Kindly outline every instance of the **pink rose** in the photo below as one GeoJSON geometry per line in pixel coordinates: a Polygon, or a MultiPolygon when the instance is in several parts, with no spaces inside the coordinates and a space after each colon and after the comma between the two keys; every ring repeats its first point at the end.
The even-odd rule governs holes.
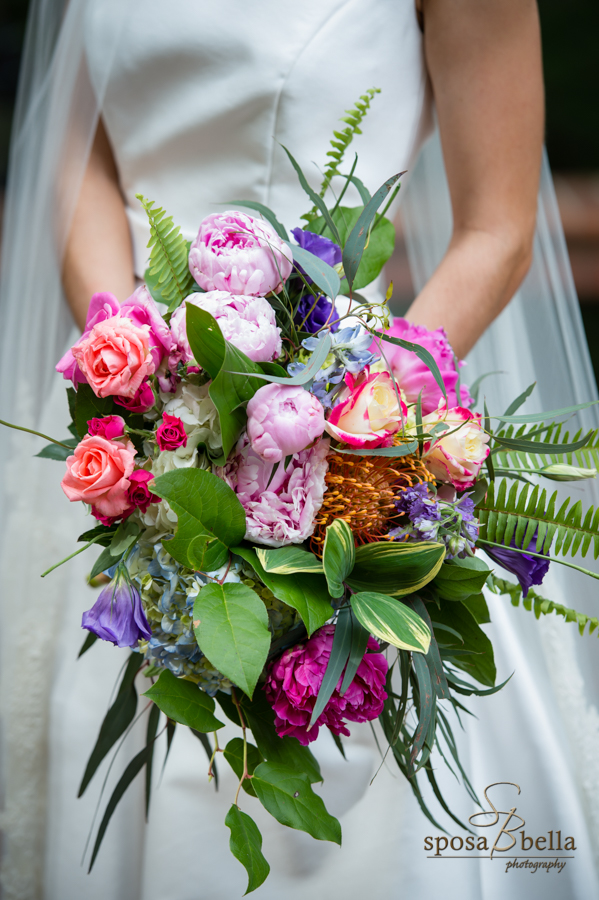
{"type": "Polygon", "coordinates": [[[88,426],[88,433],[93,436],[99,436],[104,437],[108,440],[123,437],[125,433],[125,421],[119,416],[112,415],[99,418],[93,418],[87,422],[88,426]]]}
{"type": "Polygon", "coordinates": [[[333,409],[325,426],[326,431],[332,436],[352,447],[370,447],[391,446],[393,435],[400,430],[402,421],[407,415],[407,409],[402,400],[398,405],[398,396],[399,390],[388,373],[370,373],[367,367],[356,377],[347,372],[345,379],[347,387],[341,394],[341,401],[333,409]]]}
{"type": "Polygon", "coordinates": [[[162,423],[158,428],[156,434],[157,443],[161,451],[173,451],[182,446],[186,448],[187,442],[187,435],[184,426],[183,421],[178,417],[163,413],[163,419],[162,423]]]}
{"type": "MultiPolygon", "coordinates": [[[[431,372],[413,351],[406,350],[396,345],[376,339],[370,348],[371,352],[382,353],[406,398],[408,403],[416,403],[419,395],[422,390],[422,407],[423,415],[433,412],[437,407],[443,395],[431,372]]],[[[432,331],[418,325],[413,325],[403,318],[396,318],[386,333],[391,336],[420,345],[429,351],[437,363],[447,391],[449,406],[470,405],[473,400],[466,385],[461,385],[461,398],[457,397],[456,391],[458,376],[455,365],[453,351],[442,328],[432,331]]],[[[461,360],[458,364],[461,368],[465,363],[461,360]]]]}
{"type": "Polygon", "coordinates": [[[186,304],[190,303],[210,313],[217,321],[224,337],[254,362],[263,362],[272,361],[280,355],[282,349],[281,330],[277,325],[274,310],[268,301],[261,297],[234,296],[224,291],[212,291],[204,294],[194,293],[174,312],[171,321],[173,337],[180,352],[182,361],[186,362],[193,357],[187,338],[186,329],[186,304]]]}
{"type": "Polygon", "coordinates": [[[280,465],[271,480],[273,465],[265,462],[252,450],[247,436],[243,435],[238,442],[235,455],[230,456],[224,467],[215,469],[215,473],[224,480],[234,490],[246,513],[246,538],[253,541],[275,547],[293,543],[301,543],[313,534],[315,524],[315,518],[322,504],[328,463],[326,459],[330,443],[328,439],[319,440],[314,447],[293,455],[287,467],[280,465]]]}
{"type": "Polygon", "coordinates": [[[114,395],[132,398],[137,392],[145,378],[154,372],[154,364],[149,347],[149,325],[135,326],[129,319],[118,316],[113,316],[95,325],[87,337],[73,347],[73,355],[80,369],[97,396],[102,397],[114,395]]]}
{"type": "Polygon", "coordinates": [[[279,292],[292,270],[292,253],[268,223],[238,211],[210,214],[202,222],[197,236],[191,245],[189,256],[189,270],[199,286],[206,291],[221,290],[237,295],[263,296],[272,291],[279,292]]]}
{"type": "Polygon", "coordinates": [[[319,400],[312,394],[300,387],[268,384],[258,390],[248,403],[247,410],[248,417],[247,430],[252,448],[263,460],[273,463],[279,462],[287,457],[306,448],[322,435],[325,425],[323,408],[319,400]]]}
{"type": "MultiPolygon", "coordinates": [[[[74,347],[86,339],[97,324],[115,316],[121,316],[128,319],[139,327],[148,325],[149,345],[156,370],[164,358],[171,353],[173,342],[170,330],[160,313],[147,288],[143,285],[121,305],[115,296],[108,292],[100,292],[93,295],[88,310],[85,329],[81,338],[74,347]]],[[[85,383],[87,379],[79,367],[71,348],[57,364],[56,370],[62,373],[65,379],[71,380],[74,384],[85,383]]]]}
{"type": "Polygon", "coordinates": [[[129,440],[122,442],[107,440],[105,437],[86,435],[75,449],[74,454],[66,459],[67,471],[61,483],[64,492],[71,502],[82,501],[91,504],[102,516],[119,516],[129,507],[127,495],[130,484],[130,476],[134,468],[135,448],[129,440]]]}
{"type": "Polygon", "coordinates": [[[481,415],[458,406],[447,410],[443,400],[435,412],[423,418],[423,426],[427,429],[439,423],[443,423],[449,433],[424,444],[423,460],[431,473],[440,481],[452,484],[457,490],[464,490],[473,486],[482,466],[490,451],[488,446],[489,436],[483,430],[481,424],[481,415]]]}
{"type": "Polygon", "coordinates": [[[157,503],[161,502],[161,498],[155,494],[151,493],[148,487],[148,483],[153,480],[154,476],[151,472],[143,469],[136,469],[129,478],[130,486],[126,495],[132,511],[138,507],[142,513],[146,513],[148,506],[152,503],[157,503]]]}
{"type": "Polygon", "coordinates": [[[330,657],[336,627],[330,624],[322,627],[307,640],[287,650],[272,663],[264,689],[268,700],[275,713],[275,728],[280,737],[290,735],[306,746],[318,736],[319,728],[326,725],[333,734],[351,735],[344,721],[364,722],[376,719],[382,711],[387,695],[385,688],[388,664],[375,639],[369,636],[365,654],[347,691],[341,697],[342,673],[330,699],[313,727],[309,729],[309,723],[330,657]]]}
{"type": "Polygon", "coordinates": [[[133,414],[141,414],[147,412],[155,403],[156,398],[150,384],[146,380],[140,386],[133,397],[115,397],[114,402],[126,409],[133,414]]]}

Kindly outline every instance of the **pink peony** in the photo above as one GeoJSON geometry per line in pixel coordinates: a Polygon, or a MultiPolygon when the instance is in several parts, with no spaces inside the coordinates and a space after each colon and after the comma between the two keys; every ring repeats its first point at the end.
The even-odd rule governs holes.
{"type": "Polygon", "coordinates": [[[119,416],[112,415],[99,418],[93,418],[87,422],[88,428],[88,433],[93,436],[100,436],[110,440],[123,437],[125,433],[125,421],[119,416]]]}
{"type": "Polygon", "coordinates": [[[280,464],[269,485],[273,465],[265,462],[251,449],[247,436],[243,435],[238,442],[235,455],[229,459],[224,467],[215,470],[236,493],[246,513],[246,538],[270,546],[278,547],[287,544],[304,542],[313,532],[315,517],[321,507],[325,488],[325,476],[329,466],[326,459],[329,448],[329,439],[319,440],[315,446],[294,455],[286,468],[280,464]]]}
{"type": "Polygon", "coordinates": [[[254,362],[263,362],[272,361],[280,355],[282,349],[281,330],[277,325],[274,310],[267,300],[261,297],[234,296],[224,291],[213,291],[204,294],[194,293],[176,310],[171,319],[171,329],[183,362],[190,360],[193,356],[187,339],[186,328],[186,303],[190,303],[210,313],[217,321],[224,337],[254,362]]]}
{"type": "Polygon", "coordinates": [[[130,476],[134,469],[135,447],[128,439],[122,442],[107,440],[105,437],[86,435],[66,461],[67,471],[61,483],[64,492],[71,502],[82,501],[90,504],[103,516],[120,516],[129,506],[127,495],[130,484],[130,476]]]}
{"type": "Polygon", "coordinates": [[[180,447],[186,447],[187,443],[187,434],[184,427],[183,421],[178,417],[163,413],[163,419],[162,423],[158,428],[156,434],[157,443],[161,451],[173,451],[180,447]]]}
{"type": "Polygon", "coordinates": [[[237,295],[263,296],[272,291],[279,292],[292,270],[292,253],[268,223],[238,211],[210,214],[202,222],[197,236],[191,245],[189,256],[189,269],[197,284],[206,291],[222,290],[237,295]]]}
{"type": "Polygon", "coordinates": [[[156,399],[150,383],[145,380],[140,386],[133,397],[115,397],[114,402],[118,405],[126,409],[133,414],[141,414],[147,412],[155,403],[156,399]]]}
{"type": "Polygon", "coordinates": [[[247,410],[248,417],[247,430],[252,448],[263,460],[273,463],[279,462],[289,456],[306,448],[322,435],[325,427],[323,407],[317,397],[300,387],[268,384],[258,390],[248,403],[247,410]]]}
{"type": "Polygon", "coordinates": [[[473,486],[482,466],[490,451],[488,445],[489,437],[482,429],[480,415],[458,406],[448,410],[442,400],[437,410],[423,419],[424,426],[429,428],[439,423],[443,423],[449,433],[424,444],[423,460],[428,469],[441,481],[449,483],[459,490],[464,490],[473,486]]]}
{"type": "Polygon", "coordinates": [[[369,638],[366,652],[351,684],[343,696],[340,695],[343,674],[323,711],[312,728],[307,729],[330,656],[336,626],[329,624],[316,631],[310,639],[285,651],[280,658],[273,662],[264,688],[267,698],[275,713],[275,727],[280,737],[291,735],[305,746],[317,738],[320,726],[326,726],[335,734],[351,735],[344,720],[359,722],[371,721],[380,715],[387,695],[385,688],[388,664],[375,639],[369,638]]]}
{"type": "MultiPolygon", "coordinates": [[[[408,403],[416,403],[422,389],[422,410],[424,415],[435,411],[443,395],[431,372],[413,351],[406,350],[396,345],[376,339],[370,348],[371,352],[382,353],[406,398],[408,403]]],[[[457,397],[456,390],[458,375],[456,371],[453,352],[443,328],[430,331],[423,326],[413,325],[403,318],[396,318],[386,333],[391,336],[420,345],[429,351],[436,361],[445,384],[450,408],[461,404],[469,405],[473,402],[467,387],[461,384],[461,399],[457,397]]],[[[461,368],[465,363],[461,360],[458,364],[461,368]]]]}
{"type": "Polygon", "coordinates": [[[73,350],[86,339],[97,324],[115,316],[126,318],[138,327],[148,326],[149,347],[154,363],[154,371],[158,368],[163,359],[170,354],[173,346],[173,339],[169,328],[159,312],[159,310],[144,284],[139,288],[121,305],[115,296],[107,291],[94,294],[90,302],[84,332],[79,341],[65,354],[56,367],[57,371],[63,373],[64,378],[70,380],[75,384],[87,382],[86,377],[77,364],[73,350]]]}
{"type": "Polygon", "coordinates": [[[402,421],[407,415],[407,408],[403,402],[398,403],[398,394],[399,390],[387,372],[370,374],[367,366],[356,378],[348,372],[345,377],[346,387],[340,395],[340,401],[333,409],[324,427],[330,435],[352,447],[371,447],[390,446],[394,435],[400,430],[402,421]]]}
{"type": "Polygon", "coordinates": [[[129,319],[118,316],[114,316],[96,324],[87,337],[73,347],[73,354],[80,370],[85,376],[96,396],[103,397],[114,395],[126,397],[134,397],[145,378],[154,371],[154,364],[149,347],[149,325],[135,326],[129,319]]]}
{"type": "Polygon", "coordinates": [[[129,478],[130,484],[127,494],[127,498],[132,512],[135,508],[139,508],[142,513],[146,512],[149,505],[153,503],[157,503],[161,502],[161,498],[155,494],[151,493],[148,487],[148,483],[153,480],[154,476],[152,472],[142,469],[136,469],[129,478]]]}

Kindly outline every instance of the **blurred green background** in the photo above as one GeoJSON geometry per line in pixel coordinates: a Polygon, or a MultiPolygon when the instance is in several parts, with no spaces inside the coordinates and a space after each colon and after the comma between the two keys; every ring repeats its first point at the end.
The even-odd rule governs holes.
{"type": "MultiPolygon", "coordinates": [[[[547,118],[546,143],[555,178],[558,197],[595,371],[599,374],[599,121],[597,95],[599,84],[599,0],[539,0],[543,41],[547,118]]],[[[0,194],[6,180],[11,121],[18,76],[19,62],[29,0],[0,0],[0,194]]],[[[400,247],[391,267],[397,286],[397,301],[400,305],[408,300],[411,289],[405,258],[400,247]]]]}

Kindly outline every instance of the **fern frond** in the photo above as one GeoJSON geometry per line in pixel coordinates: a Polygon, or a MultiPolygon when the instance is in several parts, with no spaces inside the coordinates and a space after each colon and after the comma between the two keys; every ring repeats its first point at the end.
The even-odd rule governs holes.
{"type": "Polygon", "coordinates": [[[534,589],[529,589],[527,597],[522,597],[523,590],[521,586],[505,580],[493,577],[493,583],[497,593],[510,596],[512,605],[519,606],[521,600],[525,609],[534,612],[536,619],[540,618],[541,614],[546,615],[553,613],[563,617],[566,622],[577,622],[579,632],[582,636],[588,624],[588,635],[599,628],[599,619],[591,617],[560,604],[542,597],[534,589]]]}
{"type": "MultiPolygon", "coordinates": [[[[330,142],[332,149],[325,154],[330,158],[325,167],[324,176],[319,195],[323,199],[332,180],[339,172],[339,168],[343,160],[346,151],[356,134],[361,134],[360,125],[366,114],[375,95],[380,92],[380,88],[372,88],[367,90],[366,94],[362,95],[351,110],[346,110],[346,115],[339,120],[347,125],[342,131],[334,130],[334,138],[330,142]]],[[[312,209],[300,218],[312,221],[319,213],[315,204],[312,209]]]]}
{"type": "Polygon", "coordinates": [[[158,288],[163,302],[168,304],[168,313],[173,312],[193,290],[194,282],[188,267],[189,244],[180,233],[180,228],[174,226],[172,217],[167,217],[164,209],[155,207],[154,202],[145,199],[141,194],[136,194],[148,216],[150,227],[150,239],[148,245],[150,252],[149,272],[158,288]]]}
{"type": "Polygon", "coordinates": [[[499,468],[509,468],[515,465],[519,467],[535,469],[554,464],[563,463],[584,468],[599,468],[599,431],[595,430],[586,446],[571,453],[552,453],[552,445],[572,443],[583,437],[583,432],[581,428],[570,438],[569,432],[564,430],[565,423],[552,423],[545,431],[542,422],[531,425],[522,425],[517,430],[513,424],[497,432],[495,437],[499,439],[503,437],[530,440],[546,447],[546,452],[534,454],[502,448],[494,454],[495,465],[499,468]]]}
{"type": "Polygon", "coordinates": [[[508,492],[508,481],[504,478],[499,482],[490,483],[486,497],[476,506],[480,524],[480,539],[509,547],[513,537],[517,547],[526,550],[537,531],[537,552],[547,554],[552,548],[554,555],[575,556],[579,551],[584,558],[593,543],[594,559],[599,558],[599,508],[589,507],[583,519],[581,501],[574,502],[568,497],[556,512],[557,490],[549,498],[546,489],[526,484],[522,486],[514,482],[508,492]]]}

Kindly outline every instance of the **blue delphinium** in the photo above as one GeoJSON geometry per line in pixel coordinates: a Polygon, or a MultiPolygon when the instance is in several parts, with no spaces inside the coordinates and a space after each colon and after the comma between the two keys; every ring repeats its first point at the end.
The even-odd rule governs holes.
{"type": "Polygon", "coordinates": [[[139,640],[150,638],[152,634],[142,606],[140,593],[132,583],[125,568],[119,567],[110,583],[101,591],[95,603],[91,609],[82,614],[82,627],[93,633],[99,638],[112,643],[119,647],[135,647],[139,640]]]}
{"type": "Polygon", "coordinates": [[[478,537],[478,521],[474,514],[474,503],[467,494],[455,501],[444,500],[431,492],[426,484],[419,484],[402,491],[395,500],[395,505],[398,512],[407,516],[409,524],[393,529],[388,534],[397,540],[434,541],[446,544],[447,549],[446,558],[463,557],[471,554],[478,537]]]}

